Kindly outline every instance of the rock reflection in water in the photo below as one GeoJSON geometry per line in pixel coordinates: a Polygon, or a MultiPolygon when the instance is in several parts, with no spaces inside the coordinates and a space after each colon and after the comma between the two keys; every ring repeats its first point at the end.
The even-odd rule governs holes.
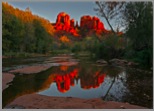
{"type": "Polygon", "coordinates": [[[57,89],[61,92],[65,92],[69,90],[70,90],[70,86],[74,86],[74,79],[77,77],[78,73],[78,69],[74,69],[72,72],[68,73],[64,74],[66,75],[56,74],[54,81],[55,80],[57,87],[57,89]]]}
{"type": "Polygon", "coordinates": [[[85,89],[98,88],[100,85],[101,84],[104,82],[104,77],[105,79],[106,74],[101,74],[98,70],[97,72],[93,74],[94,75],[87,77],[89,78],[85,78],[81,77],[80,79],[81,83],[79,84],[81,84],[81,88],[85,89]]]}
{"type": "Polygon", "coordinates": [[[78,84],[78,79],[80,79],[81,88],[86,89],[94,88],[98,88],[103,82],[106,74],[101,74],[98,70],[97,72],[93,74],[89,74],[89,77],[79,77],[78,72],[79,74],[79,70],[80,69],[76,68],[72,71],[68,73],[67,71],[68,67],[69,66],[61,66],[60,68],[63,72],[57,74],[53,74],[55,75],[54,80],[55,80],[58,91],[64,93],[70,90],[70,86],[75,86],[75,85],[74,81],[75,83],[75,79],[78,84]],[[65,75],[64,73],[65,70],[65,75]]]}

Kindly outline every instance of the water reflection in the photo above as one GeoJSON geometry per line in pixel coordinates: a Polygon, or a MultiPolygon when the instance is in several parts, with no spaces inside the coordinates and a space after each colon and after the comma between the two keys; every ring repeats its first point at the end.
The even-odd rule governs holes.
{"type": "Polygon", "coordinates": [[[102,95],[102,90],[103,89],[99,88],[104,81],[106,76],[106,72],[108,72],[108,68],[101,69],[103,68],[101,67],[94,66],[87,64],[78,64],[80,65],[66,66],[65,65],[52,67],[52,68],[44,72],[36,74],[28,75],[16,75],[12,83],[8,88],[3,91],[3,107],[10,102],[16,98],[20,96],[33,93],[40,92],[40,94],[46,95],[57,96],[57,95],[54,94],[62,93],[58,96],[70,96],[76,97],[75,96],[83,98],[90,98],[101,97],[102,95]],[[52,88],[53,85],[56,84],[56,88],[52,88]],[[58,92],[56,92],[52,93],[53,90],[54,92],[55,91],[58,90],[58,92]],[[93,89],[97,89],[98,90],[93,90],[93,89]],[[82,90],[86,90],[86,92],[84,91],[82,90]],[[51,89],[52,91],[49,91],[51,89]],[[47,90],[47,94],[46,92],[47,90]]]}
{"type": "MultiPolygon", "coordinates": [[[[65,97],[67,96],[83,98],[101,98],[101,97],[105,100],[107,99],[108,101],[108,98],[112,92],[114,94],[111,100],[115,100],[116,97],[119,97],[118,101],[119,100],[121,99],[124,91],[118,90],[119,91],[114,90],[118,87],[125,87],[121,81],[119,82],[122,84],[117,84],[118,78],[120,73],[123,72],[122,68],[107,66],[100,67],[100,66],[89,64],[83,63],[85,64],[79,63],[79,65],[71,66],[56,66],[52,68],[52,72],[49,77],[52,75],[53,81],[50,85],[48,89],[47,87],[44,91],[39,92],[39,94],[50,96],[61,96],[65,97]],[[119,92],[121,91],[122,93],[120,94],[119,92]],[[114,83],[114,88],[113,86],[114,83]]],[[[51,79],[47,79],[48,81],[51,79]]]]}
{"type": "Polygon", "coordinates": [[[149,97],[153,97],[151,93],[152,93],[152,84],[148,83],[151,84],[150,88],[144,81],[140,86],[136,85],[136,88],[133,82],[131,81],[138,81],[139,84],[140,82],[145,80],[144,76],[148,78],[147,79],[147,80],[152,77],[151,76],[147,77],[147,76],[147,74],[142,74],[138,72],[131,71],[125,70],[124,72],[123,68],[114,67],[110,66],[99,66],[83,62],[80,62],[80,63],[72,66],[70,65],[61,64],[60,66],[55,66],[48,70],[41,73],[29,75],[16,75],[12,83],[8,88],[3,91],[3,97],[2,99],[3,107],[16,98],[23,95],[34,93],[38,93],[43,95],[52,96],[69,96],[83,98],[98,98],[102,97],[105,100],[111,100],[131,103],[132,100],[139,105],[151,107],[152,101],[153,100],[149,101],[148,99],[144,98],[144,94],[149,95],[149,97]],[[143,90],[142,94],[138,91],[143,90]],[[142,98],[143,100],[141,104],[141,102],[142,98]],[[142,89],[146,89],[146,91],[144,90],[142,89]]]}
{"type": "MultiPolygon", "coordinates": [[[[55,80],[58,91],[64,93],[70,90],[70,86],[75,86],[75,83],[74,83],[76,79],[77,84],[78,83],[79,75],[79,70],[80,69],[76,68],[71,72],[68,73],[67,71],[68,67],[69,66],[65,67],[67,66],[62,66],[59,68],[63,71],[65,71],[65,75],[64,72],[62,73],[55,74],[55,76],[54,80],[55,80]]],[[[86,89],[94,88],[98,88],[103,82],[106,74],[102,74],[98,71],[96,72],[95,73],[91,75],[90,76],[90,73],[88,77],[81,76],[80,79],[81,88],[86,89]]]]}
{"type": "Polygon", "coordinates": [[[102,74],[98,71],[99,72],[93,73],[95,74],[86,78],[81,77],[80,79],[81,83],[79,84],[81,84],[81,88],[85,89],[98,88],[104,81],[104,77],[105,79],[106,74],[102,74]]]}
{"type": "Polygon", "coordinates": [[[56,74],[55,78],[54,79],[56,83],[57,87],[58,90],[63,93],[69,90],[70,90],[70,86],[74,86],[75,84],[74,83],[74,79],[77,78],[78,74],[78,69],[74,69],[72,72],[68,73],[67,72],[68,67],[67,65],[67,69],[66,66],[62,66],[61,69],[61,70],[65,71],[63,70],[65,67],[66,74],[64,75],[60,74],[56,74]]]}

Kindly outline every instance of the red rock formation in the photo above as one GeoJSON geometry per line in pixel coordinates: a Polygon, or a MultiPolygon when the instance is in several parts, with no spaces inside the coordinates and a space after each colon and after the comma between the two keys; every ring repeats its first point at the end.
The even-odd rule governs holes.
{"type": "Polygon", "coordinates": [[[62,30],[67,31],[65,32],[69,32],[75,36],[79,36],[78,35],[75,29],[74,24],[74,19],[71,19],[70,21],[70,16],[66,13],[64,12],[62,12],[58,14],[55,26],[55,29],[59,31],[62,30]]]}
{"type": "MultiPolygon", "coordinates": [[[[75,36],[79,36],[78,30],[79,32],[79,30],[84,32],[82,33],[86,35],[87,34],[97,33],[95,34],[99,36],[100,36],[102,32],[106,34],[110,33],[111,31],[105,29],[103,22],[101,22],[99,18],[95,16],[91,17],[93,16],[86,15],[82,16],[80,20],[80,25],[79,27],[77,20],[75,25],[75,21],[74,19],[70,19],[70,17],[67,13],[63,12],[62,12],[58,14],[57,19],[55,24],[55,28],[57,31],[61,31],[62,30],[67,32],[70,33],[75,36]],[[87,30],[84,30],[85,29],[87,30]]],[[[123,34],[119,32],[118,34],[120,35],[123,34]]]]}
{"type": "Polygon", "coordinates": [[[74,28],[74,19],[71,19],[70,22],[70,26],[74,28]]]}
{"type": "Polygon", "coordinates": [[[88,15],[84,16],[82,16],[80,22],[80,26],[81,28],[85,28],[90,30],[101,31],[106,31],[105,27],[104,29],[104,24],[101,22],[99,18],[94,16],[95,17],[92,17],[88,15]]]}
{"type": "Polygon", "coordinates": [[[86,28],[91,29],[92,27],[92,20],[91,16],[87,15],[88,16],[82,16],[80,22],[80,27],[82,28],[86,28]]]}

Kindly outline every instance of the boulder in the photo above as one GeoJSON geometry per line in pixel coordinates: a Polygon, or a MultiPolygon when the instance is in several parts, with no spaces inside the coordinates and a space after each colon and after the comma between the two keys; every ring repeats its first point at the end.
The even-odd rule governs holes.
{"type": "Polygon", "coordinates": [[[129,62],[127,60],[117,59],[116,58],[111,60],[108,62],[115,65],[125,65],[129,62]]]}
{"type": "Polygon", "coordinates": [[[132,62],[128,62],[127,66],[128,65],[129,66],[134,66],[138,65],[138,63],[132,62]]]}
{"type": "Polygon", "coordinates": [[[134,66],[138,65],[138,63],[132,62],[126,60],[120,59],[115,59],[117,58],[110,60],[109,59],[109,63],[113,65],[117,65],[126,66],[134,66]]]}
{"type": "Polygon", "coordinates": [[[104,60],[97,60],[96,63],[104,64],[108,64],[108,62],[104,60]]]}

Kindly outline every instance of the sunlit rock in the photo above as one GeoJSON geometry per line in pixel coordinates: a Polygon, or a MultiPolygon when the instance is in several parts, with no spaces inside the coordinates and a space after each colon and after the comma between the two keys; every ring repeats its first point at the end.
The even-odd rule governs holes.
{"type": "Polygon", "coordinates": [[[94,16],[95,17],[88,16],[90,15],[84,15],[86,16],[82,16],[80,22],[80,28],[83,29],[85,28],[89,30],[89,31],[93,30],[97,33],[100,33],[104,31],[104,32],[107,31],[104,26],[104,25],[100,20],[99,18],[94,16]]]}
{"type": "Polygon", "coordinates": [[[55,25],[55,29],[59,31],[62,30],[70,33],[74,35],[74,36],[78,36],[78,35],[75,29],[75,26],[74,21],[75,23],[74,19],[70,19],[70,17],[67,13],[63,12],[62,12],[58,14],[57,17],[56,24],[55,25]]]}
{"type": "MultiPolygon", "coordinates": [[[[85,15],[80,18],[80,24],[78,24],[78,21],[73,20],[75,19],[71,19],[70,15],[64,12],[60,12],[57,16],[56,23],[53,24],[58,34],[59,33],[63,33],[60,31],[64,31],[66,32],[61,35],[65,35],[65,33],[69,33],[73,35],[73,36],[80,37],[81,37],[81,35],[87,36],[85,35],[89,34],[87,35],[91,34],[90,35],[94,33],[98,36],[100,36],[103,32],[103,34],[107,34],[111,33],[111,31],[106,29],[105,28],[103,23],[99,18],[95,16],[85,15]]],[[[122,35],[124,33],[120,32],[117,32],[118,35],[122,35]]]]}

